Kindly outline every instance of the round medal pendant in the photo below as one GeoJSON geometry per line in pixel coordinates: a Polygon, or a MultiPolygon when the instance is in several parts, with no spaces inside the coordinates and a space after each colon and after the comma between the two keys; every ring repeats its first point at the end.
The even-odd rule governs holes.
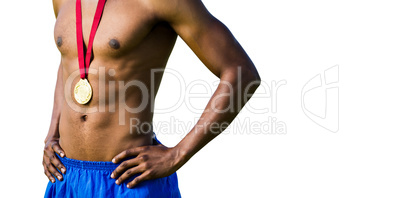
{"type": "Polygon", "coordinates": [[[74,96],[76,101],[80,104],[84,104],[88,103],[91,99],[92,95],[92,90],[91,86],[86,78],[84,79],[80,79],[78,83],[75,85],[74,92],[74,96]]]}

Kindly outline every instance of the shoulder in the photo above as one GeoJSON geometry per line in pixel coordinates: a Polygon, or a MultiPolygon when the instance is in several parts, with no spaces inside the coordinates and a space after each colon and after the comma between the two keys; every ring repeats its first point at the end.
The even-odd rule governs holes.
{"type": "Polygon", "coordinates": [[[140,0],[145,3],[152,13],[161,19],[169,21],[174,20],[191,15],[196,15],[196,13],[202,10],[206,10],[206,9],[201,0],[140,0]]]}

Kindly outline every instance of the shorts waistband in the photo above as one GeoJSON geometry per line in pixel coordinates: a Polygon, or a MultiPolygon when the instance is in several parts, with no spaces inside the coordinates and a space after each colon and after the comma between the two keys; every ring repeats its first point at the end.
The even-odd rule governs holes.
{"type": "Polygon", "coordinates": [[[85,161],[73,159],[65,157],[60,157],[56,152],[56,154],[62,163],[67,169],[69,167],[81,169],[96,170],[101,170],[112,171],[116,169],[119,165],[121,163],[118,163],[116,164],[110,161],[85,161]]]}

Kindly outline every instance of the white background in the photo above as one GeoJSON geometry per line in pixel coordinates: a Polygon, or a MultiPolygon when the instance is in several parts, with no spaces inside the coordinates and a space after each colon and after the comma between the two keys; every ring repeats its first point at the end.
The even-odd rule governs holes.
{"type": "MultiPolygon", "coordinates": [[[[401,197],[402,174],[401,95],[402,16],[401,5],[398,1],[270,1],[204,0],[205,4],[212,14],[226,24],[253,60],[264,82],[286,80],[287,84],[279,88],[277,95],[277,112],[258,114],[244,108],[236,121],[241,121],[249,117],[251,121],[264,122],[270,116],[286,124],[287,134],[237,134],[230,132],[220,135],[196,155],[178,171],[179,184],[183,197],[266,197],[279,198],[308,197],[312,198],[333,197],[401,197]],[[334,65],[339,65],[339,132],[333,133],[316,124],[305,115],[301,107],[301,90],[310,79],[334,65]]],[[[0,138],[1,174],[0,197],[43,197],[47,182],[41,163],[43,147],[51,116],[54,86],[60,57],[53,39],[54,18],[51,1],[23,1],[4,1],[0,8],[0,61],[1,111],[0,138]]],[[[181,72],[187,83],[197,79],[213,82],[217,80],[200,62],[179,38],[167,67],[181,72]]],[[[165,76],[156,101],[157,108],[167,106],[178,92],[174,87],[174,79],[165,76]]],[[[192,122],[200,114],[189,111],[184,104],[178,109],[168,114],[156,113],[154,123],[168,121],[171,116],[185,122],[192,122]]],[[[168,146],[174,146],[184,134],[158,134],[159,139],[168,146]]],[[[272,101],[267,97],[251,99],[250,103],[255,107],[269,107],[272,101]]],[[[325,98],[319,98],[314,109],[325,109],[325,98]]],[[[205,100],[197,105],[203,107],[205,100]]],[[[265,92],[261,87],[259,93],[265,92]]]]}

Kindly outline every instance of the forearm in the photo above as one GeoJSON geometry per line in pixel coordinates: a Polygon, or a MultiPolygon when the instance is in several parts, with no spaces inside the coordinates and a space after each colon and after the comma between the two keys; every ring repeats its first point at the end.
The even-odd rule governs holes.
{"type": "Polygon", "coordinates": [[[238,68],[231,68],[222,73],[220,77],[220,83],[207,105],[199,120],[189,133],[182,139],[176,147],[179,149],[180,160],[184,163],[188,160],[208,143],[226,129],[250,98],[260,84],[260,79],[254,67],[243,67],[239,66],[238,68]]]}
{"type": "Polygon", "coordinates": [[[61,113],[61,110],[63,102],[63,91],[63,85],[62,68],[60,64],[58,71],[57,79],[54,96],[54,100],[53,109],[50,126],[49,129],[45,142],[49,139],[52,138],[58,138],[59,136],[59,129],[58,131],[60,117],[61,113]]]}

